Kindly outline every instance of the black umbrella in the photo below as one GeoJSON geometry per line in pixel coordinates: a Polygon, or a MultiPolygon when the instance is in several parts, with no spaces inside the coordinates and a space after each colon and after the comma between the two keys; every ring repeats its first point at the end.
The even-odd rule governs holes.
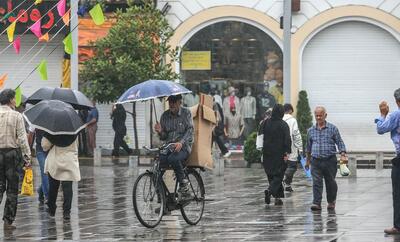
{"type": "Polygon", "coordinates": [[[76,135],[81,130],[86,127],[77,113],[70,104],[65,103],[61,101],[55,100],[44,100],[35,105],[27,110],[23,114],[29,125],[34,128],[42,130],[52,135],[76,135]]]}
{"type": "Polygon", "coordinates": [[[38,90],[29,97],[25,103],[36,104],[43,100],[59,100],[70,104],[76,109],[80,110],[85,109],[89,110],[89,109],[93,108],[93,104],[84,94],[79,91],[66,88],[59,88],[43,87],[38,90]]]}

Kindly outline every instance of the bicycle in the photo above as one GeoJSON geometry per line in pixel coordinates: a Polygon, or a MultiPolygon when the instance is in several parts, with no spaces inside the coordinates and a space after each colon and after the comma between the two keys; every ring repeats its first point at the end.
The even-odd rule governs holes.
{"type": "Polygon", "coordinates": [[[201,175],[196,169],[198,168],[202,171],[205,169],[197,167],[185,167],[184,170],[185,178],[189,180],[190,186],[189,191],[190,195],[190,199],[183,199],[179,197],[178,190],[178,181],[175,182],[175,188],[173,192],[170,192],[163,179],[165,171],[172,168],[168,166],[162,166],[159,155],[171,148],[171,144],[167,144],[159,148],[151,149],[144,147],[148,152],[155,153],[153,167],[145,172],[139,175],[134,184],[132,197],[134,210],[137,217],[141,224],[149,228],[153,228],[157,226],[162,219],[163,215],[170,213],[171,211],[180,209],[182,215],[185,221],[191,225],[196,225],[201,219],[204,211],[205,199],[205,190],[203,181],[201,175]]]}

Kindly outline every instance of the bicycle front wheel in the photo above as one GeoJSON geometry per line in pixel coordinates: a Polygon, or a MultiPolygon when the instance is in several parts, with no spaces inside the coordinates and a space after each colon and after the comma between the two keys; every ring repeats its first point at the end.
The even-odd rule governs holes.
{"type": "Polygon", "coordinates": [[[156,184],[153,173],[147,172],[140,175],[137,179],[134,185],[133,190],[133,204],[135,213],[138,219],[142,225],[149,228],[153,228],[157,226],[160,222],[164,211],[165,197],[163,189],[160,185],[156,184]]]}
{"type": "Polygon", "coordinates": [[[183,217],[186,222],[191,225],[196,225],[201,219],[203,214],[205,202],[205,190],[204,186],[203,181],[200,175],[197,171],[193,169],[189,169],[188,172],[187,177],[190,183],[189,191],[191,196],[191,200],[187,201],[183,204],[182,203],[180,209],[183,217]]]}

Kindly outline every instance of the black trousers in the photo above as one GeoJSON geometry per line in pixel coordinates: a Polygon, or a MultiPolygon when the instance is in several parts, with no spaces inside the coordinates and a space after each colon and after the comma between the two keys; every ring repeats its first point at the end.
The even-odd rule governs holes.
{"type": "Polygon", "coordinates": [[[49,209],[51,212],[55,212],[57,207],[56,204],[57,197],[60,184],[61,183],[63,191],[63,196],[64,200],[63,205],[63,213],[65,214],[69,214],[71,209],[72,200],[73,194],[72,185],[72,181],[60,181],[53,178],[49,175],[48,174],[49,184],[49,190],[48,205],[49,209]]]}
{"type": "Polygon", "coordinates": [[[214,132],[212,135],[212,143],[215,142],[216,142],[220,150],[223,155],[227,153],[228,151],[228,150],[225,145],[223,141],[221,136],[214,135],[214,132]]]}
{"type": "Polygon", "coordinates": [[[323,188],[323,180],[325,180],[326,191],[327,201],[328,203],[332,203],[336,201],[338,187],[335,179],[337,171],[337,159],[335,155],[322,159],[318,159],[312,158],[311,163],[312,167],[311,168],[311,173],[313,181],[313,204],[320,205],[322,200],[323,188]]]}
{"type": "Polygon", "coordinates": [[[0,149],[0,204],[2,201],[4,192],[6,192],[7,197],[4,209],[3,220],[11,224],[15,219],[16,214],[17,210],[18,197],[19,177],[18,168],[20,164],[21,159],[20,155],[19,150],[15,149],[0,149]]]}
{"type": "Polygon", "coordinates": [[[400,229],[400,153],[396,158],[392,159],[392,170],[391,174],[392,184],[393,207],[394,213],[394,227],[400,229]]]}
{"type": "Polygon", "coordinates": [[[127,133],[115,132],[114,143],[114,148],[112,154],[112,155],[117,156],[119,156],[119,150],[121,146],[129,155],[131,153],[131,149],[129,147],[126,143],[124,139],[124,138],[126,134],[127,133]]]}

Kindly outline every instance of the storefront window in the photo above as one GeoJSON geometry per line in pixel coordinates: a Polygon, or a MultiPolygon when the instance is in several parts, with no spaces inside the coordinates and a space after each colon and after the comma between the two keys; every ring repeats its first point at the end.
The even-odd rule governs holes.
{"type": "MultiPolygon", "coordinates": [[[[235,21],[226,21],[211,25],[199,31],[183,46],[180,63],[182,81],[193,91],[214,95],[215,99],[222,107],[225,118],[225,126],[231,146],[237,145],[240,150],[245,137],[255,130],[260,120],[264,118],[265,112],[275,104],[283,102],[283,96],[282,53],[280,48],[271,37],[261,30],[251,25],[235,21]]],[[[196,101],[196,97],[189,97],[184,98],[184,105],[190,106],[196,101]]]]}

